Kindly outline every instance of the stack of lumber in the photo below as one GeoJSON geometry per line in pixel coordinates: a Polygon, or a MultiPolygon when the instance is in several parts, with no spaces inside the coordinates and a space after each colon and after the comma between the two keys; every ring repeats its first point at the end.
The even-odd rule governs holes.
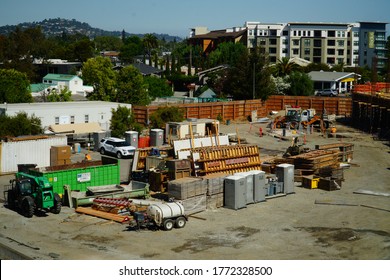
{"type": "Polygon", "coordinates": [[[339,167],[338,156],[338,151],[318,150],[314,150],[312,151],[298,155],[289,157],[288,160],[289,163],[294,165],[296,169],[306,169],[313,170],[314,172],[324,167],[339,167]]]}
{"type": "Polygon", "coordinates": [[[353,154],[354,144],[350,143],[334,143],[330,144],[316,145],[314,149],[319,150],[336,151],[338,154],[338,160],[341,162],[348,162],[352,160],[353,158],[353,154]]]}

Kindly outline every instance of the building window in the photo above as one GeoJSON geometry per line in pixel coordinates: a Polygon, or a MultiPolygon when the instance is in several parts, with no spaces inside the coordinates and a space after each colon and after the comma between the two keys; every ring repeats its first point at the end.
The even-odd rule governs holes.
{"type": "Polygon", "coordinates": [[[345,31],[338,31],[337,33],[337,37],[341,37],[344,38],[345,36],[345,31]]]}
{"type": "Polygon", "coordinates": [[[299,49],[293,49],[292,52],[293,50],[293,55],[298,55],[299,53],[299,49]]]}
{"type": "Polygon", "coordinates": [[[335,46],[335,40],[328,40],[327,45],[330,46],[335,46]]]}
{"type": "Polygon", "coordinates": [[[344,63],[344,59],[342,58],[338,58],[337,61],[338,64],[343,64],[344,63]]]}
{"type": "Polygon", "coordinates": [[[89,115],[85,115],[85,123],[89,123],[89,115]]]}
{"type": "Polygon", "coordinates": [[[283,54],[287,54],[288,52],[287,48],[283,48],[282,51],[283,54]]]}
{"type": "Polygon", "coordinates": [[[309,46],[311,45],[311,40],[309,39],[304,39],[304,46],[308,47],[309,46]]]}
{"type": "Polygon", "coordinates": [[[254,34],[254,30],[249,30],[249,36],[253,36],[254,34]]]}
{"type": "Polygon", "coordinates": [[[276,45],[277,44],[277,40],[275,39],[270,39],[269,42],[270,45],[276,45]]]}
{"type": "Polygon", "coordinates": [[[313,49],[313,56],[321,56],[322,50],[320,49],[315,48],[317,49],[313,49]]]}
{"type": "Polygon", "coordinates": [[[275,48],[269,48],[269,53],[272,54],[276,54],[277,53],[277,49],[275,48]]]}
{"type": "Polygon", "coordinates": [[[353,32],[353,37],[359,37],[359,32],[355,32],[357,31],[353,32]]]}
{"type": "Polygon", "coordinates": [[[75,116],[71,116],[70,119],[70,123],[73,124],[75,123],[75,116]]]}
{"type": "Polygon", "coordinates": [[[286,30],[284,30],[282,34],[284,35],[282,36],[288,36],[289,34],[290,33],[286,30]]]}
{"type": "Polygon", "coordinates": [[[342,49],[338,50],[338,54],[339,56],[343,56],[344,55],[344,51],[345,50],[342,49]]]}
{"type": "Polygon", "coordinates": [[[305,48],[304,51],[305,56],[306,55],[310,55],[310,48],[305,48]]]}
{"type": "Polygon", "coordinates": [[[295,29],[293,32],[293,36],[297,36],[297,31],[295,29]]]}
{"type": "Polygon", "coordinates": [[[293,45],[295,46],[299,46],[299,40],[295,39],[294,41],[293,39],[293,45]]]}
{"type": "Polygon", "coordinates": [[[314,37],[321,37],[321,30],[314,30],[314,37]]]}
{"type": "Polygon", "coordinates": [[[339,47],[343,47],[345,43],[344,40],[337,40],[338,45],[339,47]]]}
{"type": "Polygon", "coordinates": [[[333,30],[334,31],[330,30],[328,32],[328,37],[335,37],[335,31],[333,30]]]}
{"type": "Polygon", "coordinates": [[[320,40],[314,40],[314,47],[322,47],[322,41],[320,40]]]}
{"type": "Polygon", "coordinates": [[[355,46],[359,46],[359,41],[354,41],[353,44],[355,46]]]}
{"type": "Polygon", "coordinates": [[[301,31],[299,29],[298,34],[298,36],[301,36],[301,31]]]}
{"type": "Polygon", "coordinates": [[[327,63],[330,64],[335,64],[335,58],[333,57],[328,57],[327,59],[327,63]]]}
{"type": "Polygon", "coordinates": [[[59,124],[59,117],[55,117],[55,124],[59,124]]]}
{"type": "Polygon", "coordinates": [[[335,49],[327,49],[327,54],[330,55],[335,55],[335,49]]]}

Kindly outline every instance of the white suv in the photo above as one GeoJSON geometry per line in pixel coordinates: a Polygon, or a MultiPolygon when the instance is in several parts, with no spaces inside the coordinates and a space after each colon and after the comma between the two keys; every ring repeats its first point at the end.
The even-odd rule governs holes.
{"type": "Polygon", "coordinates": [[[123,139],[112,137],[108,138],[105,138],[100,141],[99,146],[99,150],[102,155],[106,154],[115,154],[117,158],[130,157],[134,155],[136,148],[132,146],[131,146],[123,139]]]}

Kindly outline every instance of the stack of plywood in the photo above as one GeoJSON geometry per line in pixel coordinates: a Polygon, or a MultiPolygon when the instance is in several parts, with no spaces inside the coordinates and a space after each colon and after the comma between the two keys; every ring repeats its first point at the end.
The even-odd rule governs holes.
{"type": "Polygon", "coordinates": [[[180,200],[184,207],[186,215],[188,215],[207,210],[206,209],[206,186],[205,182],[202,178],[190,177],[186,177],[184,178],[177,179],[168,182],[168,193],[176,199],[180,200]]]}

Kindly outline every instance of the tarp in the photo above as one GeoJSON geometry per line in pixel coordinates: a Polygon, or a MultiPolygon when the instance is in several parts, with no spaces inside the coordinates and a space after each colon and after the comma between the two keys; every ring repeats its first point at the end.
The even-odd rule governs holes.
{"type": "Polygon", "coordinates": [[[93,123],[89,123],[69,124],[65,124],[51,125],[49,128],[51,131],[57,134],[62,134],[60,133],[67,134],[81,134],[97,132],[103,131],[102,130],[99,124],[100,123],[97,123],[91,122],[93,123]]]}

